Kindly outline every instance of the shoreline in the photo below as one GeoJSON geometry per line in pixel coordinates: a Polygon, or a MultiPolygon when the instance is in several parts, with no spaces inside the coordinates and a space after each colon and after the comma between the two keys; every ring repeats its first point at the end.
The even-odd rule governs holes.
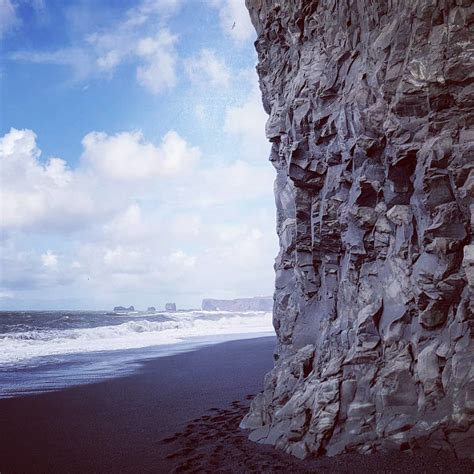
{"type": "Polygon", "coordinates": [[[234,400],[243,399],[250,394],[254,395],[263,389],[263,376],[273,365],[274,336],[224,342],[187,352],[141,361],[140,368],[129,374],[85,385],[70,387],[61,390],[0,400],[0,425],[2,432],[0,447],[0,470],[1,474],[40,472],[167,472],[172,463],[166,458],[170,448],[160,441],[185,426],[188,421],[201,415],[211,408],[224,408],[234,400]]]}
{"type": "Polygon", "coordinates": [[[174,355],[145,360],[136,372],[120,377],[52,392],[0,400],[0,425],[3,433],[0,448],[0,470],[1,474],[22,473],[75,473],[83,472],[110,473],[226,472],[230,473],[259,472],[440,472],[461,473],[473,471],[474,463],[458,461],[448,453],[420,452],[413,455],[397,452],[366,455],[346,454],[332,458],[324,457],[301,461],[273,448],[248,441],[246,432],[239,430],[238,426],[254,395],[262,390],[264,374],[273,367],[274,336],[225,342],[174,355]]]}
{"type": "Polygon", "coordinates": [[[233,333],[203,336],[193,336],[185,337],[181,341],[140,347],[98,351],[87,351],[75,353],[62,353],[40,357],[18,364],[0,365],[0,399],[15,398],[54,392],[93,383],[98,383],[112,379],[130,376],[141,370],[144,364],[148,361],[194,351],[214,345],[232,341],[239,341],[257,338],[276,337],[271,332],[257,332],[255,333],[233,333]]]}

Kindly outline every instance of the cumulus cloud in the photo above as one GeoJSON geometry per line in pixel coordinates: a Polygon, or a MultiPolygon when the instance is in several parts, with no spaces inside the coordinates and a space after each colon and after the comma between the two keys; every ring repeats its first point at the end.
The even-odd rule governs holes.
{"type": "Polygon", "coordinates": [[[207,49],[202,49],[198,54],[186,61],[186,72],[192,81],[200,85],[225,88],[229,87],[231,80],[231,72],[223,59],[219,58],[214,51],[207,49]]]}
{"type": "Polygon", "coordinates": [[[211,4],[218,10],[221,29],[224,33],[232,38],[237,45],[242,44],[251,40],[256,36],[256,34],[250,19],[248,11],[246,8],[244,0],[212,0],[211,4]]]}
{"type": "Polygon", "coordinates": [[[169,131],[156,146],[145,139],[141,132],[125,132],[114,135],[93,132],[84,137],[82,155],[77,166],[71,169],[61,158],[42,158],[33,130],[12,130],[0,139],[1,193],[2,206],[1,211],[0,268],[8,269],[0,278],[0,292],[40,291],[66,286],[68,293],[88,294],[95,301],[112,301],[119,293],[131,297],[136,294],[166,295],[186,304],[195,304],[204,296],[235,296],[272,291],[272,259],[276,253],[272,189],[274,171],[268,163],[254,164],[241,159],[215,164],[200,158],[201,153],[176,132],[169,131]]]}
{"type": "MultiPolygon", "coordinates": [[[[112,135],[93,131],[84,137],[80,166],[72,171],[61,158],[41,159],[41,152],[37,146],[35,133],[30,130],[12,130],[0,139],[0,163],[2,171],[0,178],[0,197],[2,204],[0,212],[0,227],[6,229],[18,229],[36,226],[50,226],[63,229],[85,226],[88,221],[113,215],[127,203],[127,197],[116,193],[118,186],[132,193],[146,181],[150,182],[158,178],[167,179],[191,172],[198,161],[201,153],[199,149],[190,145],[175,131],[166,132],[158,147],[146,141],[140,132],[126,132],[112,135]],[[114,199],[107,198],[114,194],[114,199]]],[[[157,193],[152,189],[152,195],[157,193]]]]}
{"type": "Polygon", "coordinates": [[[163,138],[159,148],[145,141],[141,132],[125,132],[110,136],[104,133],[92,132],[85,136],[82,142],[84,149],[82,159],[86,161],[96,170],[103,175],[119,180],[140,180],[153,178],[161,175],[166,176],[191,170],[201,155],[198,148],[189,146],[175,131],[168,132],[163,138]]]}
{"type": "Polygon", "coordinates": [[[30,130],[19,130],[13,129],[0,139],[0,161],[2,172],[0,178],[1,185],[0,196],[2,204],[0,214],[0,226],[6,228],[13,228],[22,227],[46,219],[51,213],[60,214],[67,209],[68,214],[73,216],[77,213],[81,213],[92,207],[93,203],[83,194],[77,195],[71,185],[74,178],[65,161],[58,158],[51,158],[42,163],[39,158],[41,153],[36,144],[36,135],[30,130]]]}

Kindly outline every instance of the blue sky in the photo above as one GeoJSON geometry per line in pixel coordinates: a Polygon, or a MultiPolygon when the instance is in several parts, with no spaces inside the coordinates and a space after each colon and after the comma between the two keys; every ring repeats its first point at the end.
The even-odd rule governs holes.
{"type": "Polygon", "coordinates": [[[232,297],[270,294],[273,287],[273,260],[277,250],[272,184],[275,174],[268,160],[269,146],[264,137],[265,114],[262,108],[255,69],[256,57],[253,46],[255,35],[242,0],[154,0],[118,1],[0,0],[2,47],[1,55],[0,156],[1,201],[0,309],[67,308],[107,308],[118,303],[143,307],[175,301],[182,307],[197,307],[203,297],[232,297]]]}

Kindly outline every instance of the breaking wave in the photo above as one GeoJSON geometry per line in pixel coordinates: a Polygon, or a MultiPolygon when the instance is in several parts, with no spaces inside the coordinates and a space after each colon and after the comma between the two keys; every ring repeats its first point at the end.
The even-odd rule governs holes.
{"type": "Polygon", "coordinates": [[[23,325],[16,326],[18,330],[0,334],[0,366],[22,365],[34,358],[88,352],[135,349],[159,345],[176,344],[188,338],[203,336],[219,336],[233,334],[254,334],[273,333],[271,313],[260,312],[236,313],[221,312],[217,313],[201,311],[175,314],[169,313],[161,313],[160,321],[153,321],[153,315],[149,315],[147,319],[132,320],[117,324],[94,327],[67,329],[45,328],[24,330],[29,326],[23,325]]]}

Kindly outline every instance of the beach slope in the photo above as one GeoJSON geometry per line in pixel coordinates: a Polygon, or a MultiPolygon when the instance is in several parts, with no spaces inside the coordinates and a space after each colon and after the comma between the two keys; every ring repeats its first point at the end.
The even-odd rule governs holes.
{"type": "Polygon", "coordinates": [[[0,400],[0,470],[1,474],[22,473],[88,473],[247,472],[472,472],[474,464],[467,462],[459,463],[445,454],[421,453],[414,456],[398,453],[370,455],[350,455],[301,461],[271,447],[255,444],[246,439],[247,434],[237,427],[248,409],[250,398],[261,390],[264,375],[272,366],[272,358],[275,341],[274,336],[217,344],[186,353],[146,361],[140,370],[128,376],[50,393],[0,400]]]}

